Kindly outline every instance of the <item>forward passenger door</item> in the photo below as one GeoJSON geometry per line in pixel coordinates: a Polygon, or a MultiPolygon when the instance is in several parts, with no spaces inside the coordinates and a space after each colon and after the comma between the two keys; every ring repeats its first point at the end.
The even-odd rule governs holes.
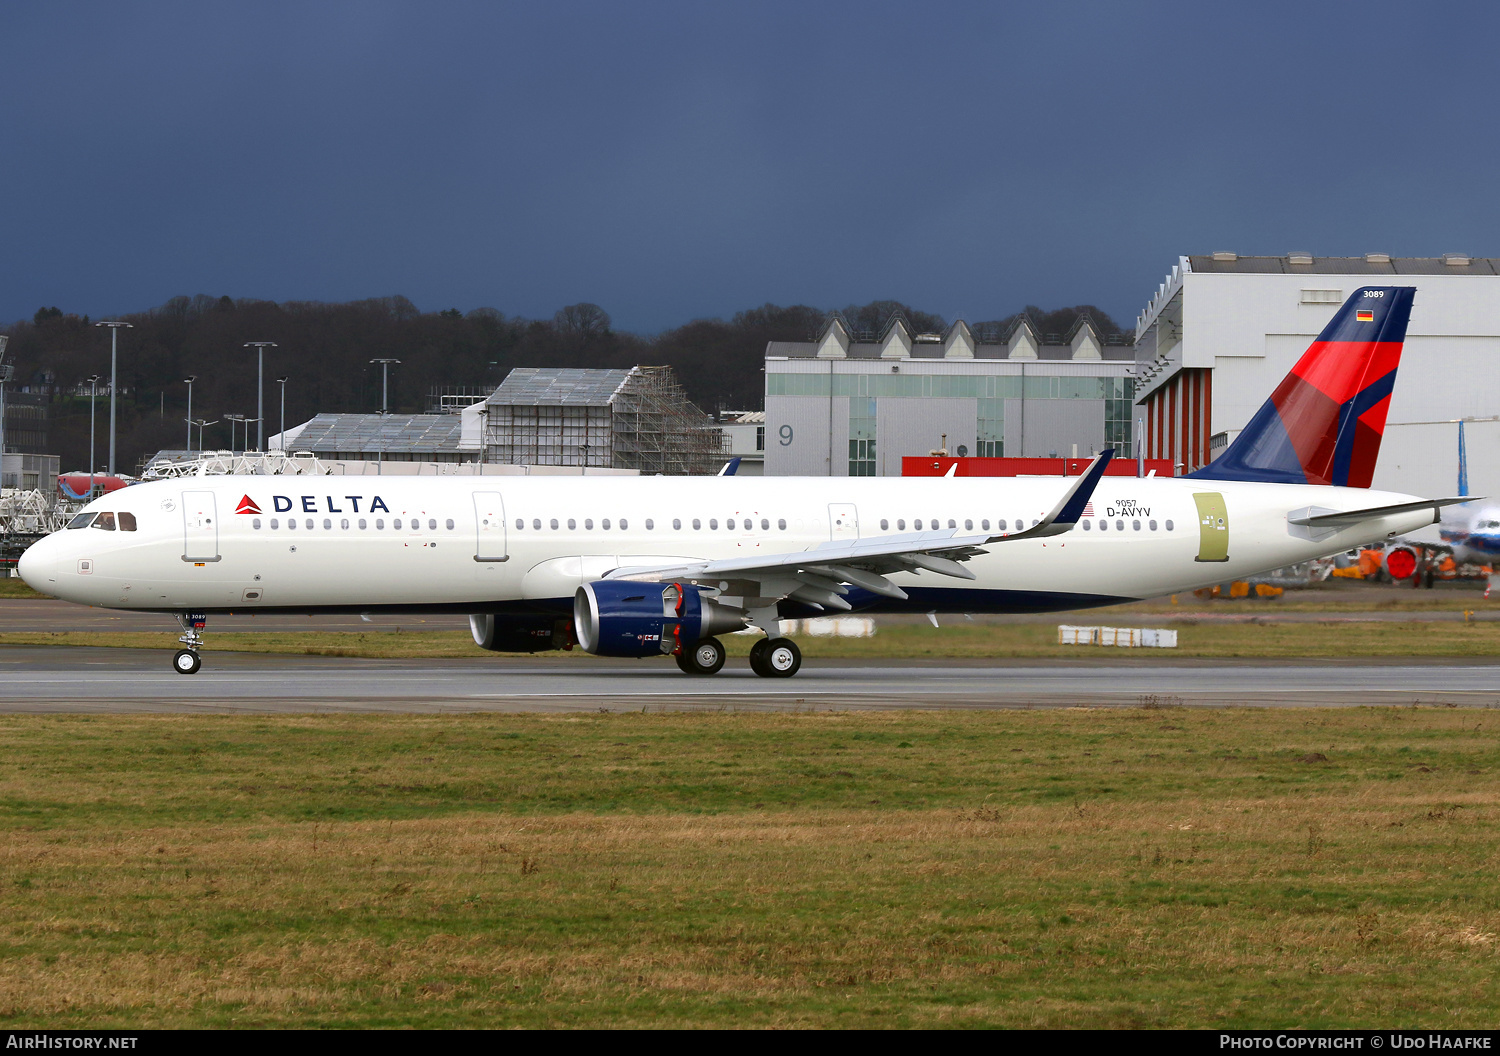
{"type": "Polygon", "coordinates": [[[220,560],[218,544],[218,528],[215,496],[212,491],[186,491],[181,494],[184,529],[184,561],[197,563],[216,562],[220,560]]]}
{"type": "Polygon", "coordinates": [[[503,562],[508,560],[505,514],[502,497],[499,492],[476,492],[473,498],[476,522],[476,549],[474,560],[478,562],[503,562]]]}

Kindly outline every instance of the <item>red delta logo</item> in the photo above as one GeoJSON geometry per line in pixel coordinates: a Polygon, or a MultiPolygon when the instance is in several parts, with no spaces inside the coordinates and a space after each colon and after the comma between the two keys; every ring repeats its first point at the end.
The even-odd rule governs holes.
{"type": "Polygon", "coordinates": [[[236,514],[260,514],[262,512],[256,503],[246,494],[240,501],[236,510],[236,514]]]}

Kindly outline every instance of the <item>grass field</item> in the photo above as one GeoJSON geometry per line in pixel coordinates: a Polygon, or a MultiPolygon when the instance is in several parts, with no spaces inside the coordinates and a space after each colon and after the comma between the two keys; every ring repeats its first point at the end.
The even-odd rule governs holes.
{"type": "MultiPolygon", "coordinates": [[[[883,626],[869,639],[798,637],[798,643],[808,658],[880,659],[1003,658],[1118,659],[1148,657],[1257,658],[1418,657],[1500,657],[1500,622],[1350,622],[1231,624],[1171,621],[1179,630],[1179,647],[1170,651],[1067,646],[1056,645],[1056,624],[985,624],[954,620],[937,629],[924,624],[883,626]]],[[[485,657],[466,631],[390,631],[358,632],[238,632],[209,635],[208,650],[358,657],[485,657]]],[[[151,632],[38,632],[0,632],[0,645],[106,646],[176,650],[176,634],[151,632]]],[[[732,656],[746,656],[754,637],[730,635],[723,638],[732,656]]],[[[587,655],[578,650],[535,654],[543,662],[573,662],[587,655]]]]}
{"type": "Polygon", "coordinates": [[[1156,709],[1028,712],[397,717],[0,717],[0,1022],[8,1027],[329,1026],[1491,1026],[1500,1014],[1496,714],[1459,709],[1219,710],[1156,709]]]}

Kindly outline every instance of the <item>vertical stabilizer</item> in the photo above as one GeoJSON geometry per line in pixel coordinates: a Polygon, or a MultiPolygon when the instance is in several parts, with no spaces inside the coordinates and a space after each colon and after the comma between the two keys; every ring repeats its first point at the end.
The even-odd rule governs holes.
{"type": "Polygon", "coordinates": [[[1415,293],[1414,287],[1364,287],[1355,291],[1227,450],[1211,464],[1187,476],[1201,479],[1320,484],[1367,488],[1371,482],[1415,293]]]}

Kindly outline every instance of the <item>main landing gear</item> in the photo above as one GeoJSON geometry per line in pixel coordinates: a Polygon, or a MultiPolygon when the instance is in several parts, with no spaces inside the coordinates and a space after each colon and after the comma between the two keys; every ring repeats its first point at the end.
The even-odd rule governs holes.
{"type": "Polygon", "coordinates": [[[786,638],[763,638],[756,642],[750,651],[750,662],[753,672],[762,677],[788,678],[796,674],[800,668],[802,660],[800,650],[793,640],[786,638]]]}
{"type": "Polygon", "coordinates": [[[684,650],[675,656],[676,663],[683,672],[692,675],[712,675],[718,673],[724,665],[726,657],[725,648],[718,639],[710,637],[700,641],[689,650],[684,650]]]}
{"type": "MultiPolygon", "coordinates": [[[[797,674],[802,662],[801,651],[792,640],[785,638],[761,638],[753,645],[750,654],[750,666],[758,676],[770,678],[787,678],[797,674]]],[[[692,649],[675,656],[676,663],[683,672],[692,675],[710,675],[718,673],[724,666],[726,654],[723,644],[716,637],[700,640],[692,649]]]]}
{"type": "Polygon", "coordinates": [[[195,674],[200,670],[202,662],[199,653],[203,643],[203,629],[206,624],[206,615],[194,613],[179,613],[176,617],[184,633],[178,640],[186,647],[177,651],[172,658],[172,669],[180,674],[189,675],[195,674]]]}

